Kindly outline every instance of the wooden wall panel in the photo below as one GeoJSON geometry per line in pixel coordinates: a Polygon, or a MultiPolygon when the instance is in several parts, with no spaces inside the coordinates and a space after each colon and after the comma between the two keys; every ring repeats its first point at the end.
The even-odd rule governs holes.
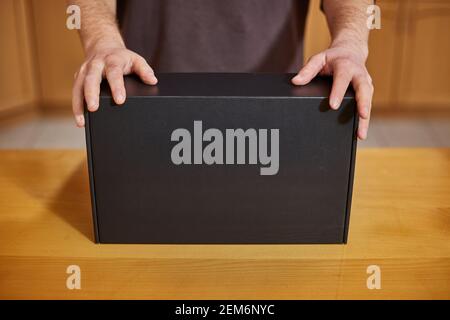
{"type": "MultiPolygon", "coordinates": [[[[371,30],[369,45],[370,52],[367,67],[374,81],[375,90],[374,101],[375,108],[428,110],[433,109],[445,109],[450,110],[450,82],[447,77],[450,72],[450,43],[448,39],[448,30],[450,30],[450,2],[446,0],[404,0],[400,1],[390,0],[378,0],[377,4],[381,9],[381,30],[371,30]]],[[[305,40],[305,59],[327,47],[329,42],[325,18],[319,8],[320,0],[312,0],[309,15],[305,40]]]]}
{"type": "Polygon", "coordinates": [[[399,62],[401,73],[399,84],[399,103],[411,109],[450,109],[450,61],[449,57],[450,51],[449,31],[450,27],[450,1],[446,0],[423,1],[409,0],[408,23],[405,29],[405,45],[402,58],[399,62]]]}
{"type": "Polygon", "coordinates": [[[369,41],[369,57],[367,63],[367,68],[373,79],[375,90],[373,103],[375,108],[396,108],[399,106],[398,101],[398,72],[400,67],[397,62],[401,58],[403,42],[403,34],[401,31],[403,23],[401,14],[403,11],[405,2],[399,1],[379,1],[377,2],[381,9],[381,29],[375,29],[370,32],[369,41]]]}
{"type": "MultiPolygon", "coordinates": [[[[377,4],[381,6],[382,30],[372,30],[369,43],[370,53],[367,66],[375,82],[374,106],[378,108],[401,109],[450,109],[450,93],[447,76],[450,70],[450,43],[446,32],[450,29],[450,2],[443,0],[406,0],[402,1],[386,0],[378,0],[377,4]]],[[[2,50],[0,50],[0,66],[2,71],[0,77],[0,96],[1,100],[0,111],[11,110],[19,106],[39,104],[44,107],[53,107],[70,109],[71,91],[73,75],[83,60],[83,54],[77,32],[66,28],[66,2],[62,0],[1,0],[0,5],[0,32],[2,40],[2,50]]],[[[305,60],[314,54],[328,47],[330,40],[325,18],[319,7],[320,0],[311,0],[310,10],[305,35],[305,60]]]]}
{"type": "Polygon", "coordinates": [[[320,9],[320,4],[321,0],[310,0],[310,4],[308,13],[308,17],[306,23],[306,27],[304,41],[304,63],[313,55],[325,49],[329,46],[331,38],[329,33],[325,16],[320,9]]]}
{"type": "MultiPolygon", "coordinates": [[[[378,1],[382,12],[382,29],[371,31],[369,42],[370,53],[367,63],[367,67],[374,81],[376,91],[374,97],[374,104],[377,108],[392,107],[397,98],[395,81],[396,77],[395,73],[396,71],[395,60],[396,56],[395,51],[401,44],[397,42],[396,36],[398,27],[398,21],[399,3],[392,1],[378,1]]],[[[325,49],[329,46],[331,39],[329,33],[325,16],[320,9],[320,0],[311,0],[307,23],[305,38],[305,61],[313,55],[325,49]]]]}
{"type": "Polygon", "coordinates": [[[67,17],[66,13],[67,3],[63,0],[31,0],[35,24],[35,32],[37,39],[37,53],[39,69],[40,69],[39,77],[42,90],[42,98],[41,102],[43,107],[49,107],[70,108],[71,102],[71,91],[74,73],[76,72],[83,59],[83,54],[79,38],[76,30],[70,30],[66,28],[66,21],[67,17]]]}
{"type": "Polygon", "coordinates": [[[0,37],[2,41],[0,52],[0,114],[4,114],[27,108],[34,108],[39,98],[39,85],[37,80],[36,67],[34,59],[35,51],[34,51],[32,31],[32,16],[27,1],[21,0],[2,0],[0,3],[0,37]]]}

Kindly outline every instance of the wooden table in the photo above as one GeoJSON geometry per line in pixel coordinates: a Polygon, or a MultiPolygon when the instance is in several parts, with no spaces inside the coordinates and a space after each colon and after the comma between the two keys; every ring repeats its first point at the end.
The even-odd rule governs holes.
{"type": "Polygon", "coordinates": [[[0,298],[83,298],[230,299],[371,298],[450,298],[450,149],[366,149],[358,151],[354,197],[348,245],[98,245],[93,243],[91,211],[85,155],[84,151],[0,151],[0,298]],[[69,290],[66,286],[66,267],[77,264],[81,269],[81,290],[69,290]],[[370,274],[366,273],[368,265],[378,265],[381,271],[381,289],[368,290],[366,281],[370,274]]]}

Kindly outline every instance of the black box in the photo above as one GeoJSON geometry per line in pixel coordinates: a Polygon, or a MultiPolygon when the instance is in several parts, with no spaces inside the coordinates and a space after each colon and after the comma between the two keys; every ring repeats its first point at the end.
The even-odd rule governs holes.
{"type": "Polygon", "coordinates": [[[102,84],[99,111],[86,114],[86,133],[94,225],[96,241],[102,243],[307,243],[346,243],[348,231],[355,157],[357,117],[353,92],[349,89],[339,111],[330,110],[327,103],[332,81],[327,78],[318,78],[308,85],[300,88],[290,84],[291,74],[158,74],[158,86],[146,86],[133,77],[126,77],[127,100],[123,106],[115,106],[106,82],[102,84]]]}

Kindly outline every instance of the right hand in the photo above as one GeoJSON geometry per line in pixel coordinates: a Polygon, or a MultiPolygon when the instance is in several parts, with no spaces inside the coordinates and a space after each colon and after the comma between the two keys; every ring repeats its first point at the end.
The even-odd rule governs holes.
{"type": "Polygon", "coordinates": [[[127,49],[123,46],[108,46],[98,47],[91,51],[75,76],[72,95],[72,104],[73,112],[77,126],[82,128],[85,124],[84,113],[84,101],[86,101],[88,111],[93,112],[97,110],[99,106],[100,85],[103,77],[106,77],[110,87],[115,104],[124,104],[126,97],[123,75],[136,73],[145,84],[154,85],[158,82],[153,71],[144,58],[134,52],[127,49]]]}

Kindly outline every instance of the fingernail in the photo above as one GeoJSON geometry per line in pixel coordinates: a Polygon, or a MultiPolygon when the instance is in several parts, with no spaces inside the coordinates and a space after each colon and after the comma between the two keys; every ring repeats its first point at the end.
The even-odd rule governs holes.
{"type": "Polygon", "coordinates": [[[333,109],[338,109],[339,105],[339,101],[337,99],[334,99],[330,100],[330,107],[333,109]]]}
{"type": "Polygon", "coordinates": [[[296,81],[301,82],[303,78],[299,73],[298,75],[296,75],[293,79],[293,81],[296,81]]]}
{"type": "Polygon", "coordinates": [[[365,130],[364,129],[361,133],[360,139],[363,140],[365,140],[367,137],[367,131],[365,130]]]}
{"type": "Polygon", "coordinates": [[[147,75],[144,80],[145,80],[146,83],[151,85],[155,85],[158,81],[156,77],[153,73],[151,73],[147,75]]]}
{"type": "Polygon", "coordinates": [[[88,110],[92,111],[96,110],[97,106],[95,103],[91,102],[89,103],[88,104],[88,110]]]}
{"type": "Polygon", "coordinates": [[[76,117],[77,126],[82,127],[84,126],[84,116],[82,115],[80,115],[76,117]]]}
{"type": "Polygon", "coordinates": [[[124,103],[125,99],[125,97],[122,93],[118,93],[116,99],[117,97],[117,103],[120,104],[124,103]]]}

